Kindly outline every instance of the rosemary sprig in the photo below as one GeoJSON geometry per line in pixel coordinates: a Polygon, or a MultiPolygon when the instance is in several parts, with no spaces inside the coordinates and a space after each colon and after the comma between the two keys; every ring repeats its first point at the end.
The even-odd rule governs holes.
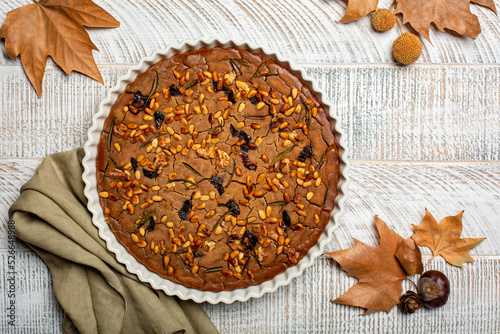
{"type": "Polygon", "coordinates": [[[229,58],[237,64],[241,66],[247,67],[249,66],[249,62],[246,60],[233,58],[229,58]]]}
{"type": "Polygon", "coordinates": [[[227,183],[225,187],[223,188],[227,188],[231,182],[233,177],[235,173],[236,165],[236,161],[233,161],[233,169],[231,173],[230,174],[230,178],[229,178],[227,183]]]}
{"type": "Polygon", "coordinates": [[[188,84],[185,88],[186,90],[190,88],[191,88],[199,83],[199,81],[200,80],[196,79],[195,80],[188,84]]]}
{"type": "Polygon", "coordinates": [[[107,145],[107,149],[109,153],[111,149],[111,145],[113,133],[114,124],[114,120],[113,119],[110,127],[109,130],[107,145]]]}
{"type": "Polygon", "coordinates": [[[322,157],[318,165],[315,169],[315,171],[319,170],[322,166],[326,158],[326,152],[322,157]]]}
{"type": "Polygon", "coordinates": [[[207,132],[211,134],[212,133],[216,131],[218,129],[223,127],[220,125],[216,125],[218,126],[215,126],[206,130],[202,131],[199,132],[207,132]]]}
{"type": "Polygon", "coordinates": [[[245,115],[244,117],[249,119],[258,120],[262,120],[269,116],[272,116],[270,115],[245,115]]]}
{"type": "Polygon", "coordinates": [[[153,210],[143,217],[141,219],[138,224],[137,230],[149,220],[149,218],[153,216],[155,212],[155,210],[153,210]]]}
{"type": "Polygon", "coordinates": [[[302,103],[306,111],[306,115],[305,115],[307,119],[307,126],[309,127],[311,123],[311,117],[312,119],[311,111],[301,96],[300,98],[302,103]]]}
{"type": "Polygon", "coordinates": [[[222,267],[213,267],[215,268],[210,268],[204,271],[203,273],[208,273],[221,271],[224,268],[222,267]]]}
{"type": "Polygon", "coordinates": [[[272,164],[271,165],[280,160],[290,152],[297,146],[295,144],[289,147],[272,160],[270,164],[272,164]]]}
{"type": "Polygon", "coordinates": [[[239,72],[239,75],[242,75],[242,72],[240,66],[248,67],[249,66],[249,62],[244,60],[229,58],[231,66],[236,71],[234,72],[239,72]]]}
{"type": "Polygon", "coordinates": [[[221,215],[221,216],[216,223],[212,229],[212,231],[214,231],[224,218],[226,215],[230,213],[232,209],[234,209],[235,206],[231,206],[225,213],[221,215]]]}
{"type": "Polygon", "coordinates": [[[264,77],[273,76],[277,76],[280,74],[276,73],[263,73],[265,74],[261,74],[256,77],[264,77]]]}
{"type": "Polygon", "coordinates": [[[146,142],[142,145],[141,144],[140,148],[143,148],[153,141],[154,139],[159,137],[162,135],[160,134],[157,135],[152,137],[146,142]]]}
{"type": "Polygon", "coordinates": [[[152,87],[145,104],[145,108],[149,106],[149,104],[151,97],[154,93],[157,87],[158,81],[158,76],[157,72],[155,72],[155,76],[152,87]]]}
{"type": "Polygon", "coordinates": [[[182,165],[193,173],[200,177],[205,178],[202,174],[197,171],[190,165],[184,162],[183,161],[182,165]]]}
{"type": "Polygon", "coordinates": [[[235,72],[236,74],[241,75],[242,75],[242,73],[239,67],[239,66],[236,65],[233,59],[234,58],[229,58],[229,59],[231,66],[235,72]]]}
{"type": "Polygon", "coordinates": [[[267,204],[270,206],[283,206],[287,204],[287,202],[285,201],[277,201],[279,202],[274,202],[267,204]]]}
{"type": "Polygon", "coordinates": [[[164,252],[167,254],[171,254],[175,255],[182,254],[189,252],[188,251],[187,247],[186,249],[182,249],[176,252],[164,252]]]}
{"type": "Polygon", "coordinates": [[[265,66],[269,59],[265,59],[257,69],[250,79],[251,80],[257,77],[264,66],[265,66]]]}

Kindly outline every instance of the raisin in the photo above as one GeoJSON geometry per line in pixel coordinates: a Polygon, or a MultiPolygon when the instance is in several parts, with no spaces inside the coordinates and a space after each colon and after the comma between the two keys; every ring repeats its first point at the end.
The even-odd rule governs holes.
{"type": "Polygon", "coordinates": [[[175,85],[176,84],[172,84],[169,88],[170,96],[174,96],[172,97],[178,96],[180,95],[180,91],[179,90],[175,85]]]}
{"type": "Polygon", "coordinates": [[[154,119],[156,128],[159,129],[161,126],[165,118],[164,112],[158,111],[154,113],[154,119]]]}
{"type": "MultiPolygon", "coordinates": [[[[216,92],[220,91],[218,88],[218,82],[214,81],[212,82],[213,90],[216,92]]],[[[223,90],[222,88],[221,90],[223,90]]],[[[224,89],[224,86],[223,87],[224,89]]]]}
{"type": "Polygon", "coordinates": [[[228,101],[234,104],[236,104],[236,102],[233,91],[229,89],[225,89],[227,90],[224,90],[225,96],[228,97],[228,101]]]}
{"type": "Polygon", "coordinates": [[[257,166],[256,164],[250,162],[249,158],[247,154],[241,151],[238,151],[238,155],[240,156],[245,167],[250,170],[256,170],[257,166]]]}
{"type": "Polygon", "coordinates": [[[257,97],[255,96],[252,97],[248,100],[253,104],[257,104],[259,101],[257,97]]]}
{"type": "Polygon", "coordinates": [[[143,174],[148,178],[153,179],[157,178],[159,174],[155,171],[151,171],[146,169],[143,169],[143,174]]]}
{"type": "Polygon", "coordinates": [[[233,138],[234,137],[239,137],[239,133],[240,134],[238,130],[231,124],[230,127],[230,132],[233,138]]]}
{"type": "Polygon", "coordinates": [[[312,147],[308,145],[304,147],[300,153],[297,159],[301,162],[305,162],[308,158],[312,157],[312,147]]]}
{"type": "Polygon", "coordinates": [[[191,210],[192,206],[192,204],[190,200],[185,200],[187,201],[184,201],[183,205],[180,210],[178,214],[179,218],[182,220],[186,220],[188,215],[191,210]]]}
{"type": "Polygon", "coordinates": [[[202,256],[204,255],[196,251],[194,253],[193,251],[193,256],[196,258],[204,257],[202,256]]]}
{"type": "Polygon", "coordinates": [[[133,103],[132,101],[132,106],[133,106],[138,109],[144,107],[145,104],[148,98],[147,96],[140,94],[140,92],[136,92],[138,93],[135,93],[133,103]]]}
{"type": "Polygon", "coordinates": [[[283,210],[282,216],[283,216],[284,227],[285,225],[287,228],[291,226],[291,219],[287,211],[283,210]]]}
{"type": "Polygon", "coordinates": [[[233,137],[237,137],[241,140],[244,140],[245,142],[244,144],[240,146],[240,149],[244,150],[242,151],[247,151],[251,148],[248,145],[252,139],[253,138],[244,131],[243,130],[239,131],[231,124],[230,128],[230,132],[232,136],[233,137]]]}
{"type": "Polygon", "coordinates": [[[138,163],[136,159],[132,157],[131,159],[131,163],[133,171],[135,172],[138,168],[138,163]]]}
{"type": "Polygon", "coordinates": [[[247,144],[251,141],[252,137],[245,132],[246,131],[241,130],[239,133],[239,139],[245,140],[246,145],[247,144]]]}
{"type": "Polygon", "coordinates": [[[223,179],[218,177],[214,175],[210,179],[210,183],[215,187],[219,194],[220,195],[222,195],[224,192],[225,191],[223,185],[223,179]]]}
{"type": "Polygon", "coordinates": [[[233,200],[231,199],[224,204],[220,203],[219,202],[218,206],[224,206],[231,210],[229,212],[230,214],[236,217],[237,216],[241,213],[239,205],[233,200]]]}
{"type": "Polygon", "coordinates": [[[250,150],[250,146],[249,148],[248,144],[244,143],[245,144],[240,145],[239,149],[245,152],[248,152],[250,150]]]}
{"type": "Polygon", "coordinates": [[[150,232],[154,230],[155,225],[155,221],[153,217],[150,217],[149,222],[148,220],[148,225],[145,231],[148,232],[150,232]]]}
{"type": "Polygon", "coordinates": [[[251,249],[253,249],[256,244],[257,244],[258,240],[258,238],[247,230],[246,230],[243,236],[243,241],[244,245],[251,249]]]}

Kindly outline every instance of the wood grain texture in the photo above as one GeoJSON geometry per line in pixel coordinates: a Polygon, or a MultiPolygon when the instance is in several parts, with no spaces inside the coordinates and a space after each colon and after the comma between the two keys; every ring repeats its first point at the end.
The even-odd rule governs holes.
{"type": "MultiPolygon", "coordinates": [[[[152,54],[156,49],[188,39],[213,37],[243,39],[270,47],[300,63],[348,64],[353,63],[392,63],[391,44],[399,35],[397,28],[383,34],[374,32],[368,17],[349,24],[338,23],[345,10],[345,3],[339,0],[242,1],[234,0],[181,0],[164,2],[148,0],[128,1],[111,1],[95,0],[122,24],[119,29],[90,29],[90,36],[101,53],[94,53],[97,65],[116,64],[130,64],[138,62],[141,57],[152,54]]],[[[431,26],[430,37],[433,45],[423,40],[424,48],[419,64],[449,63],[470,64],[498,64],[500,60],[500,44],[491,42],[500,40],[500,22],[493,11],[473,4],[470,11],[478,17],[483,31],[476,40],[443,33],[431,26]]],[[[7,12],[31,2],[27,0],[11,0],[3,3],[0,9],[0,23],[4,20],[7,12]]],[[[0,65],[20,66],[5,56],[0,58],[0,65]]],[[[380,0],[379,7],[389,8],[391,0],[380,0]]],[[[495,0],[498,9],[500,2],[495,0]]]]}
{"type": "MultiPolygon", "coordinates": [[[[229,305],[214,305],[204,304],[204,308],[222,333],[407,333],[498,333],[500,329],[499,304],[500,300],[498,272],[500,265],[500,258],[480,258],[475,263],[464,268],[458,268],[447,265],[442,259],[432,261],[431,269],[445,271],[452,285],[448,303],[442,309],[430,310],[421,310],[412,315],[406,315],[395,309],[387,313],[378,313],[374,316],[360,316],[362,309],[333,304],[329,301],[344,293],[357,281],[353,278],[349,277],[329,258],[321,257],[298,278],[293,280],[287,287],[282,287],[276,293],[264,295],[261,299],[252,299],[245,303],[236,303],[229,305]]],[[[410,288],[410,284],[404,284],[404,290],[410,288]]]]}
{"type": "MultiPolygon", "coordinates": [[[[305,70],[325,92],[334,107],[333,112],[342,118],[342,127],[346,133],[350,159],[372,160],[474,161],[498,161],[500,157],[500,84],[500,65],[476,66],[418,66],[403,68],[391,65],[363,66],[327,65],[321,66],[306,66],[305,70]]],[[[86,131],[90,126],[92,117],[109,88],[115,85],[118,78],[128,70],[128,66],[101,67],[105,87],[79,74],[69,77],[57,69],[47,69],[44,85],[45,94],[39,100],[20,68],[1,68],[0,93],[4,98],[0,101],[0,158],[42,158],[48,154],[83,146],[87,138],[86,131]]]]}
{"type": "MultiPolygon", "coordinates": [[[[2,310],[0,325],[0,333],[14,333],[18,334],[25,333],[61,333],[62,310],[57,302],[52,286],[52,281],[49,270],[40,258],[32,251],[27,249],[25,250],[16,250],[15,255],[15,302],[16,314],[15,327],[10,326],[7,322],[6,311],[11,298],[7,298],[7,292],[9,288],[7,281],[12,276],[2,269],[2,284],[0,284],[0,295],[4,297],[0,299],[0,310],[2,310]]],[[[9,259],[6,249],[0,249],[0,268],[6,268],[9,259]]]]}
{"type": "MultiPolygon", "coordinates": [[[[420,224],[426,207],[438,219],[457,214],[465,209],[463,237],[477,237],[488,236],[486,240],[475,249],[473,254],[500,256],[500,230],[497,225],[500,220],[500,163],[483,163],[479,164],[467,163],[456,164],[446,163],[414,163],[373,161],[375,162],[352,162],[350,173],[351,180],[348,199],[345,203],[345,212],[340,221],[340,226],[335,232],[336,239],[326,246],[325,252],[352,247],[352,237],[370,243],[376,243],[378,238],[374,225],[374,215],[379,215],[388,225],[405,238],[413,234],[411,224],[420,224]]],[[[6,232],[7,210],[17,196],[20,188],[33,174],[40,160],[7,160],[0,160],[0,229],[6,232]],[[5,177],[13,174],[17,177],[5,177]]],[[[0,232],[0,249],[7,249],[7,235],[0,232]]],[[[26,245],[20,244],[19,249],[25,249],[26,245]]]]}
{"type": "MultiPolygon", "coordinates": [[[[129,67],[156,50],[184,40],[205,37],[244,39],[267,46],[303,66],[333,102],[334,112],[341,115],[352,162],[350,192],[339,228],[325,252],[352,247],[352,237],[375,246],[378,242],[373,220],[376,213],[404,238],[412,233],[411,224],[419,224],[427,207],[437,220],[465,209],[463,237],[488,237],[471,253],[477,261],[459,269],[448,265],[439,257],[428,268],[445,271],[453,284],[450,300],[446,306],[435,311],[423,310],[410,316],[395,310],[363,317],[361,309],[332,304],[330,300],[346,292],[357,280],[348,276],[329,258],[321,257],[299,277],[276,292],[245,303],[202,305],[222,333],[472,333],[500,333],[500,21],[493,11],[472,4],[471,11],[478,16],[483,31],[476,40],[440,32],[431,26],[432,45],[425,41],[422,56],[414,67],[400,67],[394,64],[391,53],[391,43],[399,34],[396,28],[384,34],[374,33],[368,17],[347,25],[336,22],[343,16],[346,4],[339,0],[242,1],[238,0],[113,1],[93,0],[122,22],[119,29],[88,29],[90,36],[100,51],[93,54],[105,81],[104,86],[80,74],[66,76],[49,58],[41,100],[37,98],[22,69],[19,59],[11,61],[0,46],[0,268],[6,268],[8,259],[6,237],[7,210],[18,196],[20,187],[33,175],[42,158],[51,153],[80,147],[85,143],[91,120],[106,92],[129,67]]],[[[55,299],[49,271],[37,255],[19,241],[16,246],[16,328],[6,326],[6,295],[8,272],[0,270],[0,333],[61,333],[62,312],[55,299]]],[[[7,12],[32,2],[28,0],[7,0],[0,7],[0,22],[4,21],[7,12]]],[[[378,6],[388,8],[393,0],[381,0],[378,6]]],[[[429,249],[422,249],[425,263],[430,256],[429,249]]],[[[500,0],[493,0],[499,9],[500,0]]]]}
{"type": "MultiPolygon", "coordinates": [[[[379,313],[368,316],[360,316],[362,309],[334,304],[329,301],[347,291],[357,281],[344,273],[334,261],[326,257],[321,257],[299,277],[295,279],[286,287],[279,288],[277,292],[244,303],[236,302],[230,305],[221,304],[215,305],[204,303],[203,307],[221,333],[257,333],[261,334],[290,333],[405,333],[413,334],[442,333],[498,333],[500,329],[500,281],[498,275],[500,271],[500,257],[476,257],[476,262],[467,265],[463,268],[452,267],[439,258],[433,260],[430,268],[446,272],[452,286],[448,304],[441,309],[433,310],[421,310],[412,315],[406,315],[394,308],[389,314],[379,313]]],[[[8,326],[4,320],[0,324],[0,333],[61,333],[62,312],[55,300],[51,284],[50,273],[38,256],[31,251],[17,251],[16,256],[17,273],[16,290],[17,325],[15,329],[8,326]]],[[[0,251],[0,265],[4,266],[7,258],[5,251],[0,251]]],[[[5,309],[5,300],[1,299],[0,309],[5,309]]],[[[0,287],[0,294],[5,295],[3,283],[0,287]]],[[[406,282],[403,286],[405,291],[411,287],[406,282]]],[[[425,256],[424,263],[430,258],[425,256]]]]}

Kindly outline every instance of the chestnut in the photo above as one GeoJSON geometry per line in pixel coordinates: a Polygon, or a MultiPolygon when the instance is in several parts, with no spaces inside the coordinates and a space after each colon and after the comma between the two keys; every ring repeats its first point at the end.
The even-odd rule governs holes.
{"type": "Polygon", "coordinates": [[[442,272],[434,270],[430,270],[423,273],[419,281],[419,292],[423,300],[424,306],[428,308],[437,308],[445,305],[448,299],[450,288],[449,280],[447,278],[442,272]]]}

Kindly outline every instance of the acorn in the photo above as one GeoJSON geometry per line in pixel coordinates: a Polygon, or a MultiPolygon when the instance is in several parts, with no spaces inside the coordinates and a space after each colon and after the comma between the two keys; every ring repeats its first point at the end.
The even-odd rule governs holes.
{"type": "Polygon", "coordinates": [[[449,280],[447,278],[442,272],[434,270],[430,270],[425,272],[421,277],[419,281],[419,293],[423,300],[423,305],[428,308],[437,308],[445,305],[448,299],[450,288],[449,280]]]}
{"type": "Polygon", "coordinates": [[[422,44],[420,40],[416,35],[411,33],[405,32],[396,39],[393,44],[392,49],[393,55],[396,61],[406,65],[413,63],[419,58],[422,52],[422,44]]]}
{"type": "Polygon", "coordinates": [[[393,28],[396,22],[396,17],[393,12],[387,9],[386,9],[381,8],[376,10],[373,14],[371,18],[372,25],[375,30],[380,32],[384,32],[389,30],[393,28]]]}

